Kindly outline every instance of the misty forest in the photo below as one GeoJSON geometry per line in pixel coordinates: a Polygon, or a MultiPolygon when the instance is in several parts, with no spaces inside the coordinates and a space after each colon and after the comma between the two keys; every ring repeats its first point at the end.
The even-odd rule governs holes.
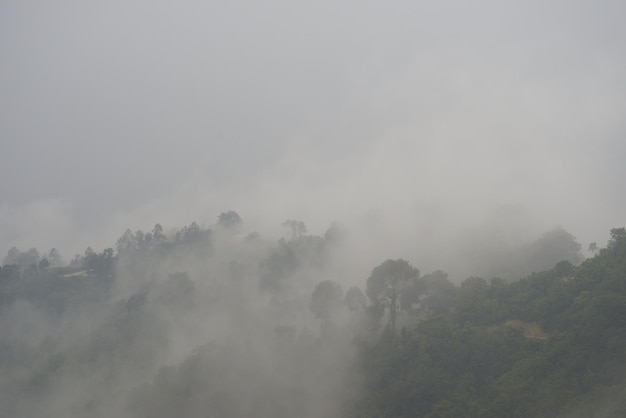
{"type": "Polygon", "coordinates": [[[112,247],[99,252],[90,248],[66,262],[55,248],[47,252],[10,248],[0,271],[0,377],[1,415],[8,417],[592,417],[624,417],[626,410],[626,229],[612,228],[606,249],[591,243],[586,260],[575,237],[559,227],[525,245],[483,254],[484,264],[497,265],[504,276],[468,276],[454,283],[443,270],[423,271],[406,259],[359,259],[370,272],[362,277],[351,277],[345,260],[352,231],[335,222],[321,235],[309,234],[303,220],[284,221],[284,237],[272,241],[251,230],[236,211],[221,212],[215,224],[205,227],[195,222],[176,230],[157,225],[149,232],[126,230],[112,247]]]}
{"type": "Polygon", "coordinates": [[[479,1],[283,0],[0,0],[0,418],[625,418],[626,409],[626,0],[483,0],[479,1]]]}

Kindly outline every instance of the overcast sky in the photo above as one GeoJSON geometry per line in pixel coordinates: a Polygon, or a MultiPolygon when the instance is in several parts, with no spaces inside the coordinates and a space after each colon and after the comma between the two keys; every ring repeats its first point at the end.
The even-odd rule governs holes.
{"type": "Polygon", "coordinates": [[[626,29],[623,24],[626,8],[624,1],[310,1],[202,1],[126,0],[88,1],[0,0],[0,256],[11,246],[61,249],[68,259],[87,245],[111,246],[127,227],[149,229],[157,222],[173,228],[197,220],[209,225],[221,211],[233,209],[260,228],[290,218],[303,219],[318,234],[333,220],[382,219],[386,230],[418,240],[424,225],[445,229],[479,222],[503,204],[522,209],[543,228],[562,224],[584,244],[606,241],[609,228],[626,225],[626,29]]]}

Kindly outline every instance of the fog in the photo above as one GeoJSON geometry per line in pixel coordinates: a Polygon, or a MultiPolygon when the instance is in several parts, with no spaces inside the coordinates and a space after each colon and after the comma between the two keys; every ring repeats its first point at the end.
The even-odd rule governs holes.
{"type": "Polygon", "coordinates": [[[161,235],[156,227],[145,241],[143,232],[127,233],[118,241],[116,255],[86,253],[79,266],[24,270],[20,280],[12,284],[11,277],[2,275],[2,306],[0,320],[0,347],[2,416],[39,417],[98,416],[159,417],[180,416],[343,417],[348,404],[356,399],[359,386],[354,338],[365,334],[364,311],[350,311],[342,306],[343,290],[335,308],[325,310],[323,321],[310,308],[311,293],[322,279],[340,279],[336,265],[341,263],[334,250],[340,243],[340,233],[324,238],[298,234],[276,244],[245,232],[245,225],[213,225],[211,231],[192,224],[169,236],[161,235]]]}
{"type": "Polygon", "coordinates": [[[542,229],[562,225],[584,243],[601,240],[609,228],[619,223],[623,204],[624,152],[624,30],[617,20],[624,10],[620,2],[559,2],[548,5],[538,2],[484,2],[476,7],[450,1],[438,5],[365,2],[320,2],[299,5],[278,1],[232,5],[200,2],[109,2],[98,4],[64,1],[54,3],[5,1],[0,6],[0,92],[1,181],[0,226],[3,253],[12,246],[59,246],[68,257],[88,246],[107,247],[128,227],[150,228],[155,222],[179,226],[193,219],[209,224],[221,211],[232,208],[261,226],[278,225],[287,218],[303,219],[319,232],[333,220],[349,223],[374,211],[393,225],[407,239],[424,242],[416,225],[432,225],[435,214],[442,229],[455,230],[480,223],[501,205],[522,206],[542,229]]]}
{"type": "MultiPolygon", "coordinates": [[[[219,214],[233,208],[243,217],[245,226],[232,247],[212,255],[211,262],[161,260],[147,271],[120,271],[113,300],[125,301],[177,273],[188,272],[200,301],[211,301],[209,284],[198,285],[200,277],[223,277],[225,265],[241,256],[254,264],[262,261],[289,232],[281,225],[288,219],[304,220],[311,235],[322,237],[335,221],[347,234],[323,272],[304,270],[303,287],[287,298],[308,298],[316,283],[325,278],[362,289],[371,269],[387,258],[405,258],[426,273],[442,268],[457,283],[471,275],[509,275],[513,279],[532,272],[492,266],[502,250],[526,248],[548,231],[563,227],[586,249],[592,241],[604,246],[608,230],[624,224],[626,157],[626,30],[621,22],[626,6],[618,1],[585,2],[485,1],[473,6],[460,1],[428,2],[327,1],[296,3],[280,0],[223,4],[218,2],[145,0],[95,2],[55,1],[0,1],[0,255],[12,248],[59,249],[67,262],[90,246],[97,251],[113,246],[126,229],[150,231],[157,222],[170,234],[195,220],[203,228],[213,227],[219,214]],[[257,231],[264,245],[260,253],[240,255],[244,235],[257,231]]],[[[175,314],[158,310],[157,290],[146,293],[168,348],[155,351],[143,370],[90,381],[110,397],[117,413],[126,405],[115,390],[129,390],[154,377],[158,365],[178,365],[212,340],[227,341],[212,352],[246,346],[239,335],[262,342],[259,347],[233,356],[214,354],[228,365],[231,359],[246,358],[252,368],[278,360],[272,349],[275,326],[293,326],[299,338],[318,338],[319,325],[306,306],[297,323],[282,323],[253,285],[237,294],[247,311],[235,313],[225,301],[175,314]],[[218,323],[196,328],[207,314],[218,323]]],[[[328,406],[328,410],[305,410],[301,416],[336,416],[339,412],[327,393],[355,376],[336,372],[342,377],[321,383],[311,376],[295,389],[322,387],[299,405],[328,406]]],[[[20,304],[11,317],[37,326],[26,345],[39,345],[47,335],[38,309],[20,304]]],[[[349,368],[352,348],[348,342],[332,340],[338,357],[320,354],[321,370],[342,370],[335,361],[349,368]]],[[[64,319],[50,328],[78,334],[107,312],[85,312],[85,325],[64,319]]],[[[267,393],[280,392],[299,359],[292,359],[267,393]]],[[[245,364],[234,367],[233,385],[249,373],[266,377],[268,370],[253,371],[245,364]]],[[[237,415],[260,406],[266,416],[278,413],[262,403],[223,412],[237,415]]],[[[61,416],[80,407],[63,403],[52,411],[61,416]]],[[[58,390],[76,391],[72,380],[58,390]]],[[[44,407],[70,396],[62,392],[44,407]]],[[[16,327],[13,318],[2,327],[16,327]]],[[[290,405],[279,410],[288,417],[290,405]]]]}

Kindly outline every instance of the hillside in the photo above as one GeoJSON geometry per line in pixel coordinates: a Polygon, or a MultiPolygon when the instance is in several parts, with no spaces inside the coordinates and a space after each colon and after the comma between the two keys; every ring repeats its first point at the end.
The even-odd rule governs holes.
{"type": "Polygon", "coordinates": [[[149,232],[127,230],[113,247],[97,252],[89,248],[66,266],[55,251],[40,256],[36,250],[10,250],[0,271],[0,397],[3,407],[0,416],[234,417],[238,416],[283,417],[626,417],[626,258],[626,231],[613,228],[608,246],[576,266],[567,260],[554,260],[554,268],[515,281],[471,276],[459,284],[452,283],[443,270],[423,274],[404,259],[387,260],[372,268],[370,276],[360,278],[360,286],[348,286],[341,278],[349,270],[340,254],[348,232],[335,225],[322,236],[310,235],[301,221],[285,221],[290,236],[276,241],[247,230],[236,212],[226,212],[210,228],[192,224],[166,233],[159,224],[149,232]]]}

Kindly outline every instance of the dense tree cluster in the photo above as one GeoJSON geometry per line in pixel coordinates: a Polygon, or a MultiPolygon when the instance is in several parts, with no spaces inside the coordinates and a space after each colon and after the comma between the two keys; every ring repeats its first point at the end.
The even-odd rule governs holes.
{"type": "Polygon", "coordinates": [[[553,269],[510,283],[497,279],[468,278],[457,288],[449,287],[448,311],[429,315],[412,327],[403,328],[400,334],[387,332],[373,344],[364,344],[361,359],[367,382],[355,416],[423,417],[621,417],[626,415],[626,377],[626,236],[624,228],[612,230],[610,243],[594,257],[575,267],[567,261],[558,263],[553,269]]]}
{"type": "Polygon", "coordinates": [[[204,227],[196,223],[166,232],[159,223],[149,232],[126,230],[114,247],[98,252],[88,248],[66,265],[56,249],[43,254],[34,248],[24,251],[12,247],[0,270],[0,396],[4,410],[0,416],[70,416],[187,417],[213,416],[306,417],[626,417],[626,257],[626,229],[613,228],[607,248],[594,248],[594,257],[581,261],[580,246],[565,230],[554,230],[523,250],[517,260],[539,260],[551,267],[511,282],[500,278],[470,277],[455,285],[441,269],[425,274],[405,259],[389,259],[371,267],[370,276],[357,278],[360,285],[346,286],[333,270],[347,231],[334,224],[321,236],[309,234],[302,220],[285,220],[288,237],[274,242],[248,230],[236,211],[220,213],[214,226],[204,227]]]}

